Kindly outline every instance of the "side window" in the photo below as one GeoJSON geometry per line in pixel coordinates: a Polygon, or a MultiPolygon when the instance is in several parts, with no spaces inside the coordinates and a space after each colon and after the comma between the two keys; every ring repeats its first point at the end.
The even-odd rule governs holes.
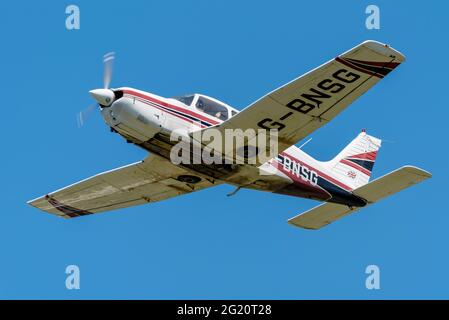
{"type": "Polygon", "coordinates": [[[231,116],[235,116],[238,112],[234,110],[231,111],[231,116]]]}
{"type": "Polygon", "coordinates": [[[227,120],[228,118],[228,109],[224,106],[216,102],[210,100],[203,97],[199,97],[197,102],[196,105],[197,109],[222,120],[227,120]]]}
{"type": "Polygon", "coordinates": [[[192,95],[188,96],[176,97],[172,98],[175,99],[183,103],[188,106],[190,106],[194,98],[194,96],[192,95]]]}

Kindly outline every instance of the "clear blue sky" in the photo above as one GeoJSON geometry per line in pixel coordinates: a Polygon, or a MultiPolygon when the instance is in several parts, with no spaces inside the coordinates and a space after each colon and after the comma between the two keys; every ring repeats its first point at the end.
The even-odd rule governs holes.
{"type": "Polygon", "coordinates": [[[427,1],[422,3],[375,1],[381,10],[381,30],[366,30],[365,23],[367,1],[157,1],[76,1],[81,13],[81,30],[65,30],[65,7],[73,2],[59,1],[10,1],[2,4],[1,30],[2,146],[2,204],[0,228],[0,298],[432,298],[448,298],[449,249],[447,183],[448,63],[447,18],[448,4],[441,1],[427,1]],[[103,53],[116,51],[113,86],[130,86],[165,96],[199,92],[215,97],[241,109],[265,93],[313,68],[368,38],[388,43],[406,55],[407,61],[331,123],[314,133],[305,151],[322,160],[331,158],[363,128],[369,133],[385,140],[374,169],[374,176],[379,176],[406,164],[413,164],[433,172],[434,178],[314,233],[286,224],[287,219],[316,205],[313,201],[253,191],[243,190],[233,197],[225,197],[233,189],[226,185],[158,203],[72,220],[59,219],[26,205],[26,201],[100,172],[143,159],[146,152],[124,142],[119,136],[111,134],[96,111],[82,129],[77,128],[75,114],[92,103],[88,90],[101,86],[103,53]],[[381,291],[365,290],[365,266],[375,264],[381,268],[381,291]],[[81,291],[65,289],[65,267],[76,263],[81,269],[81,291]]]}

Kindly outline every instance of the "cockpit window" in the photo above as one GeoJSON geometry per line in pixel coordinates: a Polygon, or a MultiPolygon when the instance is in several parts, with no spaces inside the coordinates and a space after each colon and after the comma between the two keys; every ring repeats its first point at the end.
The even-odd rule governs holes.
{"type": "Polygon", "coordinates": [[[218,103],[208,99],[200,96],[197,101],[196,104],[197,109],[222,120],[227,120],[228,118],[228,109],[224,106],[218,103]]]}
{"type": "Polygon", "coordinates": [[[177,100],[183,103],[188,106],[190,106],[194,98],[194,95],[189,95],[187,96],[173,97],[173,99],[177,100]]]}

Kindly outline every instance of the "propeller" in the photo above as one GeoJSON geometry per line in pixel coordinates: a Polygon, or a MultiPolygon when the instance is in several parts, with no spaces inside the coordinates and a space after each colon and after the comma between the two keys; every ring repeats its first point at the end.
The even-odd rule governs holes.
{"type": "Polygon", "coordinates": [[[109,86],[112,78],[113,64],[115,57],[115,52],[109,52],[103,56],[104,70],[103,79],[104,89],[109,89],[109,86]]]}
{"type": "Polygon", "coordinates": [[[81,128],[83,126],[87,119],[91,114],[93,110],[97,107],[97,103],[91,105],[85,109],[81,111],[77,114],[77,122],[78,128],[81,128]]]}
{"type": "Polygon", "coordinates": [[[111,90],[109,88],[112,79],[113,69],[113,63],[115,59],[115,52],[109,52],[103,56],[103,64],[104,68],[103,75],[103,89],[96,89],[89,91],[92,97],[98,102],[81,111],[77,115],[77,122],[79,129],[83,126],[87,119],[95,108],[97,106],[106,107],[110,105],[114,101],[115,97],[115,93],[111,90]]]}

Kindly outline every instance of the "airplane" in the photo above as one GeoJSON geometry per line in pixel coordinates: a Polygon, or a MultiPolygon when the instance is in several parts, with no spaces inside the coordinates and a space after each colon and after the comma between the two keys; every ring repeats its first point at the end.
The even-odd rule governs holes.
{"type": "MultiPolygon", "coordinates": [[[[406,59],[401,53],[387,45],[373,40],[368,40],[262,97],[241,111],[211,97],[201,94],[194,94],[170,98],[128,87],[110,88],[113,55],[105,58],[104,88],[89,91],[97,103],[102,116],[111,131],[150,153],[144,160],[96,175],[28,202],[32,206],[60,217],[72,218],[159,201],[223,184],[235,185],[237,191],[242,188],[269,192],[320,201],[322,204],[288,220],[290,224],[307,229],[319,229],[360,209],[431,177],[429,172],[413,166],[404,166],[370,182],[371,173],[382,141],[363,131],[330,161],[318,161],[295,145],[338,115],[350,104],[401,64],[406,59]],[[278,155],[264,163],[244,164],[215,163],[175,164],[170,161],[170,150],[175,146],[169,135],[179,128],[191,133],[217,130],[224,133],[226,129],[276,129],[278,136],[278,155]]],[[[224,156],[235,157],[236,150],[224,156]]]]}

